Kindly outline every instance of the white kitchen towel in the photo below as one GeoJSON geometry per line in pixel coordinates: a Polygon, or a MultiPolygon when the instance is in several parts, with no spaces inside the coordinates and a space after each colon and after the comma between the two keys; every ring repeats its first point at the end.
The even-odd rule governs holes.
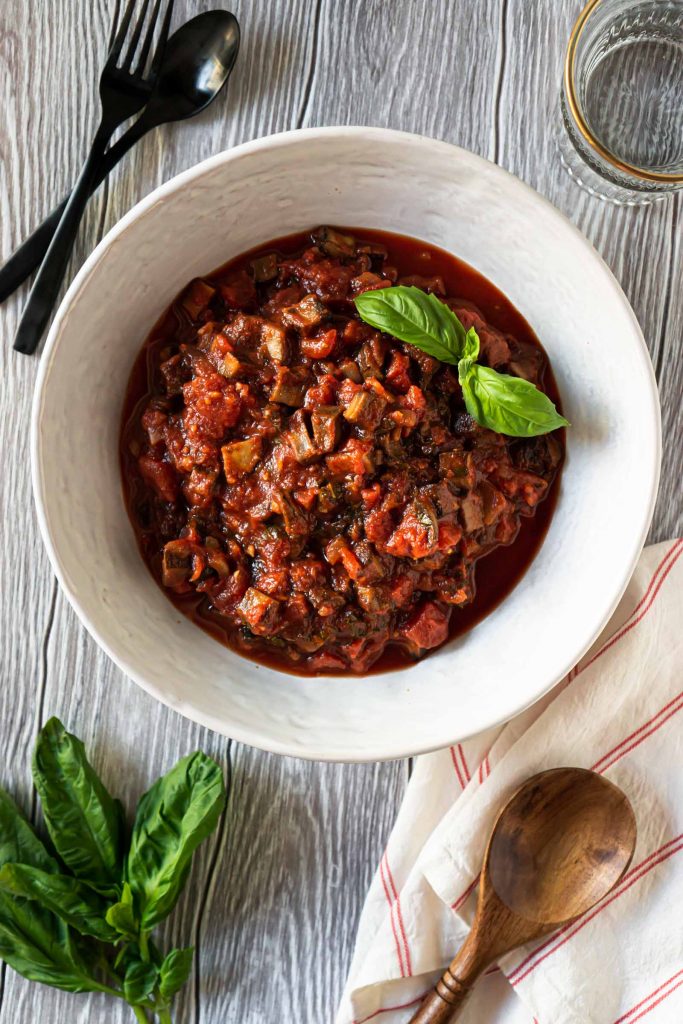
{"type": "Polygon", "coordinates": [[[648,1017],[648,1024],[683,1024],[683,539],[645,549],[619,608],[596,644],[551,694],[512,721],[451,748],[418,758],[401,808],[362,913],[351,969],[336,1024],[405,1024],[464,940],[476,903],[475,884],[490,829],[498,809],[530,775],[551,767],[573,765],[599,771],[625,791],[635,808],[639,837],[632,866],[617,888],[588,914],[550,937],[506,957],[483,979],[461,1018],[464,1024],[630,1024],[648,1017]]]}

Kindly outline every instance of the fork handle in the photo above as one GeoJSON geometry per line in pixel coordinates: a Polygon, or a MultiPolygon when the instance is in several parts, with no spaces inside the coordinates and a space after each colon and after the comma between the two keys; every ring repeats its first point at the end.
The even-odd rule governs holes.
{"type": "Polygon", "coordinates": [[[88,156],[53,237],[30,293],[21,318],[14,344],[14,349],[27,355],[34,352],[53,311],[80,222],[113,129],[103,121],[99,126],[88,156]]]}
{"type": "MultiPolygon", "coordinates": [[[[61,202],[11,255],[0,269],[0,303],[4,302],[40,265],[47,251],[69,201],[69,193],[61,202]]],[[[120,139],[105,152],[90,190],[91,195],[128,151],[135,145],[152,126],[147,124],[143,116],[130,127],[120,139]]]]}

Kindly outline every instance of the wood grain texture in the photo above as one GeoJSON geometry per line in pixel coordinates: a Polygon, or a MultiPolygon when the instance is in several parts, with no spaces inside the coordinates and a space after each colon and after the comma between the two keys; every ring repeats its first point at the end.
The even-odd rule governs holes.
{"type": "MultiPolygon", "coordinates": [[[[665,446],[664,478],[652,533],[655,540],[683,530],[680,496],[682,405],[683,268],[681,199],[639,211],[605,206],[577,191],[558,165],[552,139],[562,53],[579,0],[415,0],[245,0],[231,5],[243,29],[243,49],[227,94],[195,121],[158,129],[124,160],[90,204],[71,265],[72,274],[109,226],[158,184],[211,154],[250,138],[294,127],[335,123],[387,125],[448,139],[498,161],[547,195],[588,234],[620,279],[644,329],[659,373],[664,412],[665,446]]],[[[199,953],[193,977],[178,1005],[175,1020],[195,1024],[330,1024],[348,966],[362,901],[400,802],[410,767],[405,763],[362,766],[316,766],[232,745],[232,799],[219,831],[200,852],[184,898],[169,923],[168,941],[195,942],[199,953]],[[272,966],[267,987],[260,970],[272,966]]],[[[57,714],[84,739],[104,777],[132,810],[134,799],[158,773],[193,748],[202,747],[228,767],[228,742],[161,707],[124,677],[97,649],[57,590],[40,541],[32,509],[27,437],[31,399],[38,363],[10,351],[26,288],[0,308],[2,585],[0,589],[0,735],[5,753],[0,779],[32,813],[28,755],[37,727],[50,714],[57,714]]],[[[96,80],[106,47],[115,0],[0,0],[0,259],[7,255],[73,182],[97,119],[96,80]]],[[[129,1021],[129,1010],[100,997],[70,996],[32,985],[2,969],[0,1024],[108,1021],[129,1021]]],[[[176,0],[175,24],[214,5],[197,0],[176,0]]]]}

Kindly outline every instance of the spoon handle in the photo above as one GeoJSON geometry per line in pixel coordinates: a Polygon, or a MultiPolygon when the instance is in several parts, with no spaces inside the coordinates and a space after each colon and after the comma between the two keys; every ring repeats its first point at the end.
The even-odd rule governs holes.
{"type": "Polygon", "coordinates": [[[451,973],[452,964],[444,973],[437,983],[433,991],[427,995],[416,1013],[408,1024],[449,1024],[456,1019],[464,1005],[471,991],[471,987],[464,984],[451,973]]]}
{"type": "MultiPolygon", "coordinates": [[[[11,255],[0,270],[0,304],[15,291],[41,263],[47,251],[70,197],[70,193],[61,202],[11,255]]],[[[125,133],[117,142],[106,151],[97,175],[90,189],[91,195],[128,151],[152,126],[145,124],[143,114],[125,133]]]]}
{"type": "Polygon", "coordinates": [[[432,991],[425,998],[409,1024],[449,1024],[457,1018],[467,999],[476,980],[491,961],[481,941],[480,923],[478,918],[463,945],[432,991]]]}

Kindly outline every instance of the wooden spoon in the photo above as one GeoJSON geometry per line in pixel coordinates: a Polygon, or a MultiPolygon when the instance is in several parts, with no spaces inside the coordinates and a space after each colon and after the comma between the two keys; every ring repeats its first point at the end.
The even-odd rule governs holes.
{"type": "Polygon", "coordinates": [[[633,857],[637,831],[633,808],[623,792],[599,774],[576,768],[560,768],[543,772],[529,779],[501,810],[490,837],[479,882],[478,903],[474,922],[464,945],[412,1019],[409,1024],[446,1024],[456,1019],[475,981],[487,967],[518,946],[533,941],[582,915],[605,897],[624,875],[633,857]]]}

